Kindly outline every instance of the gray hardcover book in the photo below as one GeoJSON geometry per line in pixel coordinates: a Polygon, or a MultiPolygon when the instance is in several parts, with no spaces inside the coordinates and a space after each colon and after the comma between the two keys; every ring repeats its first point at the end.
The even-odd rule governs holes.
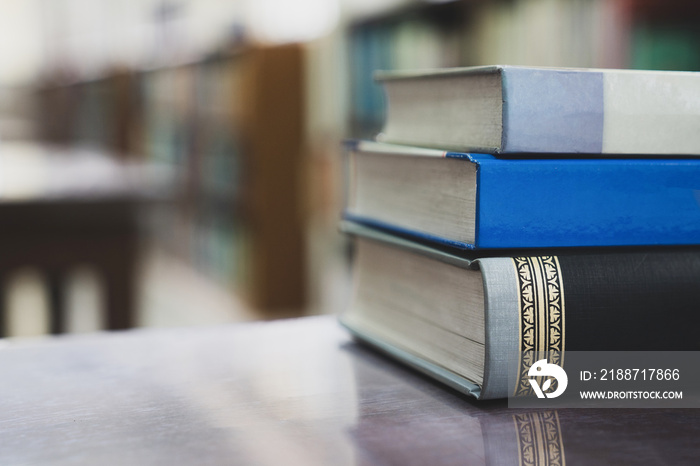
{"type": "Polygon", "coordinates": [[[581,154],[604,154],[697,155],[700,150],[700,134],[697,130],[697,120],[700,113],[700,73],[686,72],[519,67],[498,65],[423,71],[380,72],[377,76],[385,88],[387,100],[386,124],[380,137],[381,141],[409,145],[481,152],[519,154],[528,153],[581,154]]]}

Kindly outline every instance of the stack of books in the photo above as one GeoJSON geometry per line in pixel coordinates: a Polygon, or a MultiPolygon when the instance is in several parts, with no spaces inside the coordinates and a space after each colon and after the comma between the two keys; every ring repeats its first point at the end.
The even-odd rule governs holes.
{"type": "MultiPolygon", "coordinates": [[[[700,73],[554,69],[496,66],[380,75],[388,98],[387,121],[378,141],[352,141],[347,144],[347,192],[343,228],[355,238],[354,298],[340,321],[359,339],[459,390],[482,399],[508,397],[528,388],[509,377],[512,359],[535,352],[700,350],[700,73]]],[[[518,368],[529,367],[528,361],[519,361],[518,368]]]]}

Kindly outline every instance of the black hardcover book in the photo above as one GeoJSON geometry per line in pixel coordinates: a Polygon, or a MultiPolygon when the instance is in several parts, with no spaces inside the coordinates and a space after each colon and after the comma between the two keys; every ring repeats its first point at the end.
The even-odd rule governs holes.
{"type": "Polygon", "coordinates": [[[509,364],[514,356],[537,352],[596,351],[700,351],[700,247],[596,250],[507,251],[479,257],[436,247],[349,223],[344,227],[356,236],[354,301],[340,319],[356,336],[457,389],[480,398],[499,398],[514,393],[508,378],[509,364]]]}

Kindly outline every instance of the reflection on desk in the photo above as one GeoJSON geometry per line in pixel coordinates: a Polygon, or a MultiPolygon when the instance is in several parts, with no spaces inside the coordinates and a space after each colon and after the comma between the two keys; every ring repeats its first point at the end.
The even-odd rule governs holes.
{"type": "Polygon", "coordinates": [[[570,410],[548,411],[508,410],[504,401],[478,402],[464,397],[351,341],[331,316],[184,330],[134,330],[120,333],[59,337],[35,341],[8,340],[0,351],[0,364],[5,382],[0,388],[0,464],[283,464],[287,465],[368,464],[695,464],[699,453],[700,419],[695,410],[570,410]]]}

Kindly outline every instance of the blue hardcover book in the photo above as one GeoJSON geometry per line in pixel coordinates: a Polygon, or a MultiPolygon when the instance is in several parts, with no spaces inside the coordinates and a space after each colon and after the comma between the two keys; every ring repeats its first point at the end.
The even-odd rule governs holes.
{"type": "Polygon", "coordinates": [[[700,159],[687,158],[635,159],[616,158],[578,159],[569,158],[505,159],[486,154],[459,153],[362,141],[347,144],[347,184],[345,218],[368,225],[427,239],[463,249],[574,247],[591,246],[700,245],[700,159]]]}
{"type": "Polygon", "coordinates": [[[510,66],[487,66],[426,71],[381,73],[377,75],[385,89],[387,100],[386,124],[380,137],[381,142],[490,153],[612,154],[681,155],[700,155],[700,73],[694,72],[537,68],[510,66]]]}

